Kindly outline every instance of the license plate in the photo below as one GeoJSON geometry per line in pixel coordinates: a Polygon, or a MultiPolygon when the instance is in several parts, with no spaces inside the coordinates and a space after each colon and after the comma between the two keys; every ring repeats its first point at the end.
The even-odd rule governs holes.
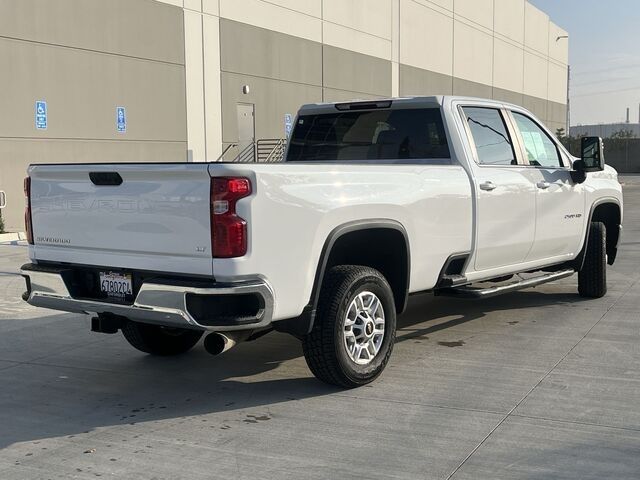
{"type": "Polygon", "coordinates": [[[132,276],[129,274],[123,274],[111,272],[100,272],[100,291],[110,297],[116,299],[124,300],[133,295],[132,288],[132,276]]]}

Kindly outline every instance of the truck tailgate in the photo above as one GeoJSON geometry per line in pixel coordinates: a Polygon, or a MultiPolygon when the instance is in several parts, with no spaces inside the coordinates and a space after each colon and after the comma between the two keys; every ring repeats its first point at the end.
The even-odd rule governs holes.
{"type": "Polygon", "coordinates": [[[35,260],[202,275],[212,275],[210,224],[210,178],[206,164],[155,164],[109,164],[35,165],[30,167],[31,187],[31,204],[34,244],[30,254],[35,260]]]}

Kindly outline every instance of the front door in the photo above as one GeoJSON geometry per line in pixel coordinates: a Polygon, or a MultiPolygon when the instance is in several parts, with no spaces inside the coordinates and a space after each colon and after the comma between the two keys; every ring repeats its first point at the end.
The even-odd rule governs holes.
{"type": "Polygon", "coordinates": [[[255,122],[254,118],[255,108],[253,104],[248,104],[238,103],[237,108],[238,147],[239,155],[245,160],[253,161],[255,153],[253,147],[255,140],[255,122]]]}
{"type": "Polygon", "coordinates": [[[536,194],[535,187],[527,176],[527,167],[519,163],[514,144],[506,122],[505,112],[496,108],[474,107],[462,107],[462,111],[471,146],[475,154],[474,176],[477,208],[475,270],[482,271],[522,263],[531,249],[535,232],[535,208],[536,194]]]}
{"type": "Polygon", "coordinates": [[[583,185],[574,183],[571,178],[569,162],[564,160],[561,151],[551,136],[530,117],[521,112],[511,112],[527,161],[530,166],[528,173],[536,189],[536,226],[534,243],[526,261],[537,261],[575,254],[581,249],[582,235],[586,228],[585,201],[585,189],[583,185]]]}

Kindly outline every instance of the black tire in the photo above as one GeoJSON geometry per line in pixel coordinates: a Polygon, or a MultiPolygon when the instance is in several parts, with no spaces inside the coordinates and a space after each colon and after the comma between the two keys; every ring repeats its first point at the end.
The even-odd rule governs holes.
{"type": "Polygon", "coordinates": [[[383,275],[375,269],[361,266],[339,266],[331,269],[325,277],[322,285],[317,314],[312,331],[303,340],[303,350],[307,364],[314,375],[322,381],[339,387],[350,388],[361,386],[370,383],[380,375],[386,366],[392,352],[396,333],[396,311],[392,290],[383,275]],[[371,292],[377,296],[384,310],[385,322],[385,329],[379,351],[367,365],[360,365],[351,359],[344,342],[344,325],[348,309],[355,297],[362,292],[371,292]]]}
{"type": "Polygon", "coordinates": [[[592,222],[590,226],[588,242],[583,266],[578,275],[578,289],[580,296],[590,298],[600,298],[607,294],[606,269],[607,260],[606,255],[606,228],[603,222],[592,222]]]}
{"type": "Polygon", "coordinates": [[[169,328],[130,321],[127,321],[122,328],[122,332],[125,338],[132,346],[141,351],[149,354],[161,356],[168,356],[181,354],[188,351],[197,344],[204,332],[195,330],[175,328],[169,328]]]}

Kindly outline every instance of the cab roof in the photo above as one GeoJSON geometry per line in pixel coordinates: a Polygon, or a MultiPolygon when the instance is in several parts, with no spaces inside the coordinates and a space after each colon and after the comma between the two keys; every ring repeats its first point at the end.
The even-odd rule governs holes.
{"type": "Polygon", "coordinates": [[[300,107],[299,113],[304,115],[315,114],[320,114],[338,111],[348,111],[405,108],[436,108],[448,104],[453,101],[469,102],[476,104],[480,103],[489,106],[504,106],[516,108],[522,108],[522,107],[498,100],[461,96],[439,95],[441,96],[418,96],[394,97],[375,99],[307,104],[300,107]]]}

